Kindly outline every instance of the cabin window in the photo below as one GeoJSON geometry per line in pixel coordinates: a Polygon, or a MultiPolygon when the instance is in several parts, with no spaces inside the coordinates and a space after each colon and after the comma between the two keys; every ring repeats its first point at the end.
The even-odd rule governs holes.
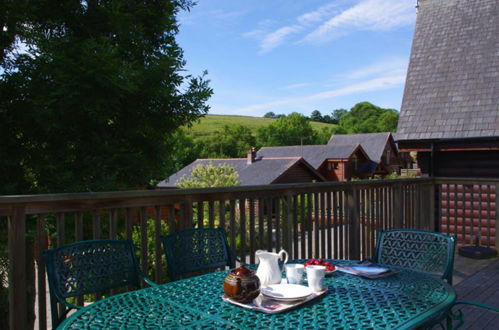
{"type": "Polygon", "coordinates": [[[358,168],[358,159],[356,155],[355,155],[351,157],[353,158],[352,159],[354,163],[354,168],[357,172],[358,168]]]}
{"type": "Polygon", "coordinates": [[[329,171],[333,170],[337,170],[338,168],[338,163],[336,162],[328,162],[328,169],[329,171]]]}
{"type": "Polygon", "coordinates": [[[386,155],[386,164],[389,165],[390,163],[390,155],[391,157],[390,152],[390,150],[387,150],[386,155]]]}

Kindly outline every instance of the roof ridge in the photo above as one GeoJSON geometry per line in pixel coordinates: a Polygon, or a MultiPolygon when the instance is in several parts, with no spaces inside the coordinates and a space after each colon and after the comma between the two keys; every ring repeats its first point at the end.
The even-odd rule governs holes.
{"type": "Polygon", "coordinates": [[[290,156],[274,157],[270,157],[260,156],[260,159],[263,160],[286,160],[299,159],[304,157],[298,156],[290,156]]]}
{"type": "Polygon", "coordinates": [[[218,160],[248,160],[245,158],[199,158],[194,161],[201,161],[218,160]]]}

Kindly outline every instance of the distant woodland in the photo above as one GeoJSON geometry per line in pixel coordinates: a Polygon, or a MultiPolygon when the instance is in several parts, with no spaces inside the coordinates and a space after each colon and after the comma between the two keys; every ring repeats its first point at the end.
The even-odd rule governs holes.
{"type": "Polygon", "coordinates": [[[234,158],[245,157],[247,153],[252,147],[296,145],[326,144],[332,134],[344,134],[382,132],[396,132],[399,114],[395,109],[385,109],[367,102],[362,102],[353,106],[350,110],[338,109],[324,115],[318,110],[313,111],[309,117],[296,112],[286,115],[269,112],[265,114],[263,118],[227,116],[211,116],[210,121],[218,120],[225,123],[214,131],[204,122],[205,118],[200,119],[199,123],[176,132],[174,145],[178,152],[174,153],[175,160],[170,175],[198,158],[234,158]],[[211,134],[200,134],[200,131],[210,131],[211,134]],[[260,121],[265,118],[274,120],[260,121]]]}

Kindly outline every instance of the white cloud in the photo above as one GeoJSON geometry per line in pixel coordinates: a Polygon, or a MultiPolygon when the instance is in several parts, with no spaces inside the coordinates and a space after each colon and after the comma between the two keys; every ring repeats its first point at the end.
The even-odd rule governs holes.
{"type": "Polygon", "coordinates": [[[250,38],[252,38],[260,40],[264,39],[265,37],[268,33],[269,29],[276,23],[275,21],[270,19],[266,19],[259,22],[258,23],[256,29],[243,33],[243,37],[250,38]]]}
{"type": "MultiPolygon", "coordinates": [[[[277,107],[287,106],[300,107],[303,105],[309,108],[313,108],[313,103],[322,100],[333,99],[340,96],[364,93],[381,90],[386,90],[400,86],[405,83],[407,62],[400,59],[393,59],[383,61],[352,71],[340,74],[339,77],[344,77],[343,82],[347,82],[342,86],[324,91],[300,97],[291,97],[279,99],[269,102],[250,105],[233,110],[237,113],[246,114],[253,114],[262,111],[274,111],[277,107]],[[357,80],[364,79],[361,81],[357,80]]],[[[301,84],[297,84],[284,87],[280,89],[291,89],[294,87],[299,88],[301,84]]]]}
{"type": "Polygon", "coordinates": [[[255,30],[245,33],[244,37],[252,37],[260,40],[260,53],[265,53],[285,43],[292,35],[310,31],[303,37],[299,43],[306,42],[323,42],[356,30],[388,30],[413,24],[415,19],[415,3],[411,0],[357,0],[355,5],[351,6],[352,1],[338,0],[324,5],[314,10],[298,16],[295,23],[271,30],[269,25],[261,25],[255,30]],[[346,4],[351,7],[345,8],[346,4]]]}
{"type": "Polygon", "coordinates": [[[314,94],[308,97],[308,99],[313,100],[328,99],[333,98],[339,96],[352,94],[362,92],[367,92],[379,90],[384,90],[399,86],[405,82],[406,74],[391,74],[389,75],[383,76],[362,82],[346,86],[342,88],[332,90],[314,94]]]}
{"type": "Polygon", "coordinates": [[[282,90],[289,90],[296,89],[308,86],[311,85],[308,83],[297,83],[295,84],[288,85],[280,88],[278,89],[282,90]]]}
{"type": "Polygon", "coordinates": [[[413,24],[415,17],[414,1],[402,0],[365,0],[350,8],[330,18],[309,34],[304,37],[303,41],[316,42],[321,42],[329,40],[340,34],[342,34],[350,30],[371,30],[375,31],[392,29],[413,24]]]}
{"type": "Polygon", "coordinates": [[[315,10],[301,15],[297,18],[298,24],[289,25],[279,28],[271,32],[261,33],[264,31],[260,28],[244,34],[244,36],[258,37],[259,35],[261,41],[260,48],[260,53],[264,53],[283,44],[286,38],[291,35],[302,31],[312,24],[325,19],[337,10],[336,8],[340,5],[341,1],[336,1],[322,6],[315,10]]]}
{"type": "Polygon", "coordinates": [[[391,58],[379,62],[344,73],[337,76],[341,79],[355,80],[368,78],[378,74],[382,74],[387,75],[405,74],[407,70],[408,63],[408,59],[404,58],[391,58]]]}
{"type": "Polygon", "coordinates": [[[320,7],[316,10],[303,14],[297,18],[298,22],[301,24],[306,25],[322,21],[327,18],[334,14],[338,11],[338,7],[341,5],[341,1],[336,1],[329,3],[320,7]]]}
{"type": "Polygon", "coordinates": [[[260,52],[263,53],[268,51],[282,44],[287,36],[291,34],[297,33],[303,29],[303,27],[299,25],[293,25],[291,26],[286,26],[279,29],[265,36],[262,41],[260,48],[261,48],[260,52]]]}

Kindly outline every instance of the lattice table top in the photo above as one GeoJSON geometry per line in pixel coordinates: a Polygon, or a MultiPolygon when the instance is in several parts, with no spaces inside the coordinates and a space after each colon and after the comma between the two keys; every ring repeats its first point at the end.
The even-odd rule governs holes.
{"type": "MultiPolygon", "coordinates": [[[[223,281],[228,271],[219,271],[213,273],[173,282],[158,286],[113,296],[97,302],[77,312],[67,319],[60,327],[64,329],[129,328],[180,328],[184,327],[209,329],[222,328],[270,328],[274,329],[285,328],[406,328],[416,326],[446,310],[456,298],[454,289],[442,281],[417,272],[402,271],[394,276],[373,280],[361,278],[353,275],[337,272],[325,280],[330,290],[323,298],[282,314],[272,315],[249,311],[226,303],[220,298],[223,294],[223,281]]],[[[346,261],[332,261],[336,264],[346,261]]]]}

